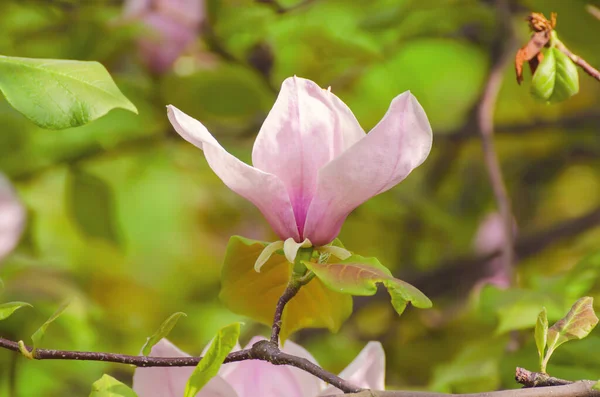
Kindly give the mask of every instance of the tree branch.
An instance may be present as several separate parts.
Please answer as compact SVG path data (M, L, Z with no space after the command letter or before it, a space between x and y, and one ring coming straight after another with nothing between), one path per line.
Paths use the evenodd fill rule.
M247 360L259 360L268 362L274 365L288 365L293 366L309 373L347 393L359 392L361 389L322 368L306 359L288 354L279 350L277 344L265 340L255 343L251 348L230 353L223 363L229 363ZM203 357L165 357L137 356L99 352L68 351L48 349L35 349L34 360L66 360L89 361L99 361L133 365L137 367L184 367L195 366L201 361ZM18 343L0 337L0 347L9 350L20 353ZM32 352L32 347L26 346L27 351Z
M572 384L575 382L571 381L552 377L545 373L537 372L533 372L520 367L516 368L515 380L519 383L528 388L539 387L555 386L559 386Z
M599 81L600 81L600 72L589 64L582 58L574 54L561 42L557 40L556 48L557 48L571 59L571 61L581 68L589 75Z
M419 275L402 277L416 286L429 296L438 296L450 290L459 294L458 287L470 289L475 281L482 277L482 271L485 271L485 263L498 256L501 252L496 252L486 255L460 257L446 261L436 266L434 270L428 273ZM521 259L531 257L561 239L573 237L589 229L600 226L600 207L579 217L567 220L543 231L520 237L515 242L515 253Z
M373 391L369 390L354 394L344 394L343 397L446 397L452 396L471 397L546 397L550 396L555 397L600 397L600 391L592 390L591 388L595 382L587 381L579 381L571 384L560 386L528 388L488 392L463 394L450 394L431 392L409 391ZM342 397L341 395L327 397Z
M282 318L283 312L287 303L297 294L302 284L298 283L299 282L290 281L281 297L280 297L276 306L272 328L272 331L270 341L278 346L279 340L279 335L281 330L282 322Z
M513 218L510 201L503 178L502 172L494 144L494 130L493 119L495 106L505 69L516 46L516 42L511 24L511 15L506 0L497 0L498 15L500 28L496 42L495 48L492 52L492 64L477 112L477 117L484 158L490 181L498 208L503 220L505 239L505 243L502 249L502 255L504 266L511 269L514 260L513 241Z

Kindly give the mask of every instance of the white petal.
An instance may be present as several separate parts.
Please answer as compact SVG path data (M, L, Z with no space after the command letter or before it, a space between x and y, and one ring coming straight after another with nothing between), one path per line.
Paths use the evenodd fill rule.
M352 253L344 248L336 246L328 245L327 246L323 246L318 248L318 251L324 253L328 253L334 256L339 259L344 260L348 258L352 255Z
M289 263L295 263L297 253L300 248L304 248L311 247L312 245L309 239L305 239L302 243L298 243L291 238L288 238L284 243L283 247L285 256Z
M284 242L280 240L273 242L266 246L257 259L254 266L254 270L259 273L262 267L270 258L276 251L284 247Z

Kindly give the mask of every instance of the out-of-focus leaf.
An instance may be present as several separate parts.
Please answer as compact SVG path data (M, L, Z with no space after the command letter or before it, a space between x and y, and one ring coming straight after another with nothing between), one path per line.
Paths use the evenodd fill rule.
M104 67L99 62L46 59L37 59L0 56L0 88L10 104L34 123L44 128L53 129L62 129L86 124L104 115L113 108L122 108L137 113L137 109L120 91Z
M556 348L567 341L575 339L581 339L587 336L599 321L593 309L593 297L583 297L576 302L566 316L548 329L547 338L548 349L547 356L549 357Z
M531 92L532 96L537 99L545 102L554 103L563 101L576 94L579 90L579 78L577 69L572 61L566 55L556 48L550 48L544 54L544 58L538 67L532 79Z
M0 321L5 319L9 317L17 310L23 307L33 307L31 304L23 302L7 302L9 303L0 304Z
M167 337L176 324L180 317L188 315L182 312L176 312L169 317L162 323L158 329L152 336L148 338L142 349L142 354L146 356L150 354L152 347L157 343L163 338Z
M538 316L535 328L535 339L536 345L538 352L540 361L540 365L543 363L544 353L547 341L548 324L547 313L544 307Z
M109 186L100 178L80 169L77 169L72 171L67 182L67 201L68 209L71 213L74 220L80 229L86 236L105 240L110 243L118 244L119 240L118 231L115 220L115 207L113 194Z
M391 272L375 258L367 258L357 255L353 255L347 259L336 263L316 263L307 261L303 262L326 286L334 291L352 295L367 296L374 295L377 290L377 283L381 283L387 288L392 300L392 304L398 314L402 314L408 302L419 308L430 308L433 304L423 293L413 286L392 276Z
M223 328L219 331L213 340L208 350L194 370L186 385L184 397L194 397L218 372L226 357L235 346L238 340L240 333L240 323L234 323Z
M51 316L31 337L33 344L33 353L40 345L45 335L46 330L50 325L53 322L66 310L70 303L70 301L65 301Z
M507 340L505 336L498 338L488 338L468 343L450 362L444 363L437 366L433 373L433 377L429 386L431 390L447 393L472 393L493 390L498 388L500 381L499 359L506 353L504 349Z
M268 243L257 241L233 235L228 244L222 271L222 286L219 297L231 311L271 326L277 302L287 285L291 275L291 265L284 256L276 253L262 266L260 274L253 269L255 261ZM320 280L314 279L302 288L286 307L282 322L281 341L285 340L292 333L303 328L327 328L335 333L352 312L352 298L348 295L335 292L326 287Z
M600 391L600 381L597 381L592 387L591 389L594 390Z
M93 383L91 391L89 397L137 397L137 394L129 387L123 383L108 375L104 374L100 379Z

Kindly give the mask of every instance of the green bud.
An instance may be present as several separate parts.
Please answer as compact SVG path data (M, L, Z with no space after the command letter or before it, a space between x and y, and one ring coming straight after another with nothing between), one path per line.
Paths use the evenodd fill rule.
M532 79L531 93L533 97L541 101L549 103L555 103L563 101L576 94L579 90L579 78L577 69L575 65L563 52L558 49L553 47L545 51L544 58L538 67Z

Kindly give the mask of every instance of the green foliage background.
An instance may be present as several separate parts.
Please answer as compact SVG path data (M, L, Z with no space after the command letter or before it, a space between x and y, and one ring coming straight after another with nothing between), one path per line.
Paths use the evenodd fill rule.
M322 330L306 330L294 335L328 369L339 372L369 340L381 340L387 353L387 383L389 387L464 392L516 387L513 380L515 365L536 369L537 359L532 329L542 305L553 323L582 295L600 296L600 230L598 223L573 237L556 239L517 264L517 286L505 291L493 287L473 288L485 274L485 264L470 269L461 261L444 276L424 277L456 259L472 257L474 232L484 217L495 207L475 129L463 128L484 84L497 26L495 11L488 1L462 0L317 0L286 13L277 13L273 6L248 0L207 1L212 34L207 43L199 36L193 56L186 55L164 76L151 75L136 58L135 39L146 32L140 26L115 23L123 9L119 1L28 0L0 2L0 55L95 60L105 65L123 92L138 108L139 116L119 109L84 127L55 131L40 130L0 99L0 168L15 184L29 211L29 223L20 247L0 268L6 286L0 299L31 302L35 309L22 309L0 324L0 336L25 340L67 297L78 299L49 329L43 343L46 347L136 354L161 322L173 312L186 312L169 337L185 351L198 354L220 327L242 318L225 310L218 300L220 266L228 238L233 234L269 241L275 238L255 207L229 191L209 169L200 151L179 138L168 123L164 106L170 102L203 122L226 148L249 163L253 139L273 102L282 79L296 74L332 88L350 107L366 131L376 124L394 96L410 88L424 107L434 128L434 145L430 158L398 187L366 203L349 217L340 237L348 249L366 256L376 256L397 275L430 294L435 308L426 311L410 309L399 319L384 294L355 301L356 311L336 336ZM547 107L530 98L528 82L519 87L509 66L496 108L497 142L520 236L536 235L558 224L587 214L600 206L600 83L580 72L581 92L567 102ZM0 350L0 396L87 396L92 383L106 372L129 384L132 368L101 363L13 360L17 356ZM521 45L529 38L524 18L530 10L558 14L558 31L563 42L593 65L600 66L600 23L584 10L587 3L600 5L599 1L521 0L514 19ZM556 353L547 369L552 375L575 379L600 377L599 338L597 330L584 340L567 344ZM267 334L267 328L244 319L242 342L257 334ZM252 67L250 60L272 58L272 67ZM210 49L223 48L235 59L228 61ZM532 124L511 134L511 125ZM285 8L298 4L295 0L280 1Z

